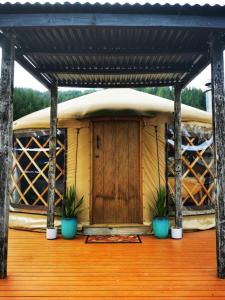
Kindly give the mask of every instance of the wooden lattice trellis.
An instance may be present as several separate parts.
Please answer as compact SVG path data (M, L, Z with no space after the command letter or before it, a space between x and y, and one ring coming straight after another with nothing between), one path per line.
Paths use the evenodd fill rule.
M214 162L214 147L208 134L204 135L205 134L198 135L189 133L182 136L182 161L183 165L182 186L182 199L184 211L195 211L195 213L206 211L212 212L215 204L214 197L214 181L215 177ZM168 145L168 153L167 162L168 174L167 180L169 199L169 204L170 208L174 208L174 187L175 183L174 174L174 160L173 156L174 150L174 145L170 142ZM204 145L203 147L199 147L199 145Z
M26 133L16 133L14 136L13 163L11 175L11 180L12 182L10 192L10 200L11 206L15 208L26 207L38 208L42 207L43 208L47 207L48 182L49 154L49 132L46 130ZM65 172L65 134L64 130L58 130L57 139L56 166L56 178L55 201L55 205L60 205L63 198L65 179L64 180Z

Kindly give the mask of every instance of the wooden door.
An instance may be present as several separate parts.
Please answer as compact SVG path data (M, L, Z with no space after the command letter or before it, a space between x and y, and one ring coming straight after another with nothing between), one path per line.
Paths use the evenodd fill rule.
M93 224L110 224L133 223L141 223L140 212L140 126L139 121L97 121L93 123L93 175L92 220Z

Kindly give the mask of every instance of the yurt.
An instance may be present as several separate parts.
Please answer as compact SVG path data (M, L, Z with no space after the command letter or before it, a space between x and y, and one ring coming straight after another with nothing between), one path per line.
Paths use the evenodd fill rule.
M160 186L165 186L167 191L168 206L172 222L174 218L174 151L173 116L174 105L173 101L131 89L105 89L58 104L58 116L55 207L62 206L63 196L67 187L75 186L78 197L84 196L83 209L79 219L79 228L85 230L92 228L104 229L132 227L141 232L151 227L152 215L156 194ZM14 122L14 132L13 165L11 173L10 202L10 227L33 230L40 230L46 228L46 217L48 182L48 164L49 154L48 150L50 109L46 108L28 115ZM183 165L182 188L182 194L184 221L184 230L207 229L215 226L214 215L214 178L213 147L211 117L209 113L182 104L182 161ZM56 225L61 225L59 219Z

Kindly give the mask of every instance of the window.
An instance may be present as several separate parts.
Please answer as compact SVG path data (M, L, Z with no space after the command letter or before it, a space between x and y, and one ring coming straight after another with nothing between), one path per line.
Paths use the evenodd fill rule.
M20 132L14 134L14 143L12 155L13 155L13 164L11 174L10 203L12 209L35 209L46 210L47 205L48 185L49 153L49 130L40 130L36 131ZM64 192L65 180L65 158L66 136L66 130L62 129L57 129L57 136L56 159L56 179L55 202L55 206L60 206L62 202Z
M215 173L213 155L214 150L212 133L211 129L201 127L197 125L186 125L182 124L182 194L183 210L184 214L190 214L212 213L214 210L215 201L214 200L214 183ZM168 202L170 211L174 211L175 206L174 203L174 189L175 185L174 170L174 135L173 126L168 126L167 131L167 178Z

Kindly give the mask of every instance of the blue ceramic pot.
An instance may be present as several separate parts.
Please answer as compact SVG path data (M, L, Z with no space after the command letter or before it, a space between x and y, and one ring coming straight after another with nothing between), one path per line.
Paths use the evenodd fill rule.
M153 219L153 232L155 236L155 237L160 238L166 238L168 237L169 229L169 221L168 217L156 217L154 218Z
M77 230L77 219L75 218L62 218L61 221L61 228L62 238L65 239L72 239L76 236Z

